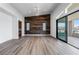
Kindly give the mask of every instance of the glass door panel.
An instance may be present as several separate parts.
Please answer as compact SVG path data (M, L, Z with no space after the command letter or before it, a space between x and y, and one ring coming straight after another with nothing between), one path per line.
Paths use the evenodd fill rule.
M75 47L79 49L79 11L77 11L73 13L69 15L68 16L68 43Z
M57 38L62 40L66 42L67 42L67 21L66 17L64 17L62 18L57 20Z

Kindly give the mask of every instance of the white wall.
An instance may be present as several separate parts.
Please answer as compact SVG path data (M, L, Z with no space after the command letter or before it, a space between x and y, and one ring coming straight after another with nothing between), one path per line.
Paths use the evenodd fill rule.
M0 43L4 42L8 40L12 39L12 17L1 12L0 13Z
M18 20L21 20L22 22L22 36L24 36L24 21L23 16L19 13L13 8L8 4L4 4L6 3L2 4L0 2L0 43L2 43L9 40L14 39L18 39Z
M18 39L18 21L16 17L5 13L4 12L0 12L0 43L2 43L9 40L14 39Z
M18 39L18 21L16 17L12 16L12 39Z
M56 39L56 19L57 21L56 17L69 5L68 3L66 4L67 3L63 3L59 5L56 9L56 10L51 13L51 36L55 37ZM64 14L64 13L63 12L63 14Z

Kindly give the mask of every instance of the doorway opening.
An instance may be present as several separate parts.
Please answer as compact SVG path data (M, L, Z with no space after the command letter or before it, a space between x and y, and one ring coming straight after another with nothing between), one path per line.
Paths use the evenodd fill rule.
M20 39L22 36L22 22L20 21L18 21L18 35Z

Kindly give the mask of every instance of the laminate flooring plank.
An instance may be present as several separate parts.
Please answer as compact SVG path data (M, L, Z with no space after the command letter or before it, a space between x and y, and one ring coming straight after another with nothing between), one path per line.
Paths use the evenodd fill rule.
M52 36L24 36L26 37L22 37L21 39L16 39L10 40L1 44L0 45L0 55L79 55L79 50L71 46L70 45L59 40L51 37Z

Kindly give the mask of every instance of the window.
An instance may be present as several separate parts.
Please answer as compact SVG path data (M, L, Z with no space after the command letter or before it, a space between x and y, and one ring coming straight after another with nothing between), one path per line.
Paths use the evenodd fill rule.
M30 23L26 23L26 30L29 31L30 29Z
M46 23L43 23L43 31L46 31Z
M79 19L75 19L74 21L73 19L73 26L74 24L72 32L76 34L79 34Z

